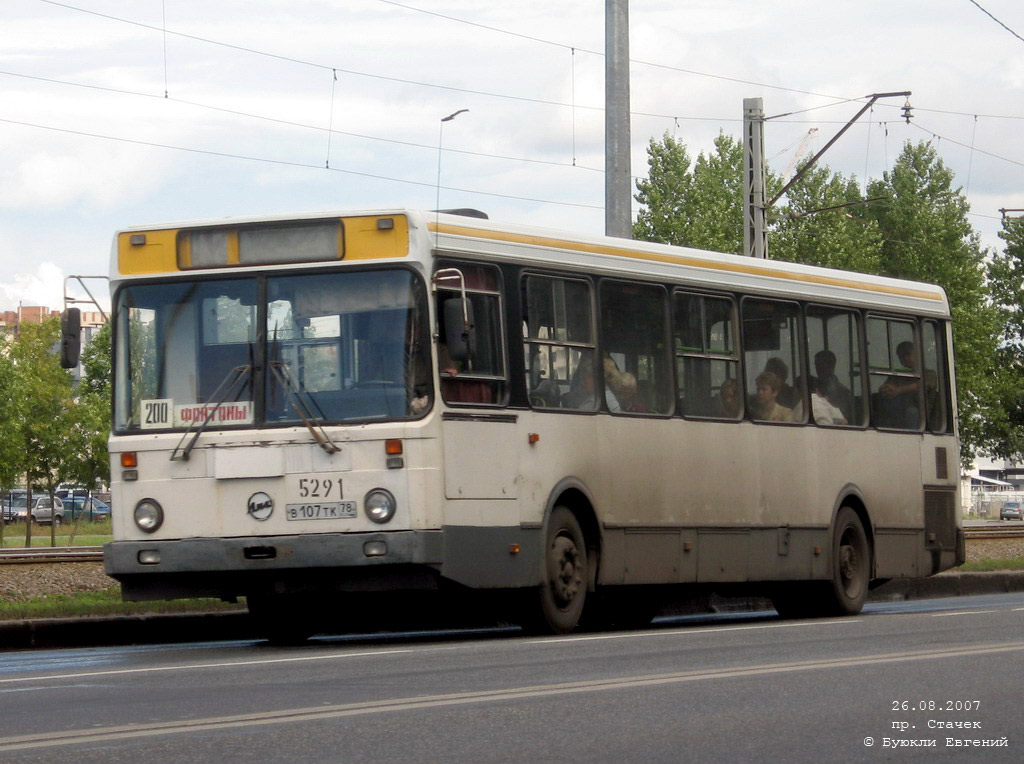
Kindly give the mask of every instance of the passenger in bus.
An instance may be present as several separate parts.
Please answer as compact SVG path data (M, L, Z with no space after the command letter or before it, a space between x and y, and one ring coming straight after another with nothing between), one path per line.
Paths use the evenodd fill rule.
M850 389L843 385L835 374L837 359L835 353L826 349L817 352L814 357L814 362L817 379L817 388L820 394L826 398L831 405L839 409L845 419L849 420L853 410L853 395Z
M756 395L754 403L754 418L759 420L777 422L794 422L794 414L792 408L781 405L778 400L782 384L778 376L770 371L764 371L755 379Z
M773 357L768 359L765 365L764 371L772 373L778 378L780 387L779 386L778 401L779 405L792 409L798 405L801 399L799 393L787 382L789 370L784 361L778 357Z
M740 397L738 380L733 378L725 380L720 387L718 395L714 400L714 415L724 418L735 419L740 416Z
M903 429L918 429L920 422L920 405L919 400L920 380L918 376L904 376L890 375L879 389L876 404L878 423L885 426ZM896 355L903 367L916 374L917 370L917 354L913 342L903 341L896 347Z
M438 343L438 359L441 381L442 397L446 402L469 403L494 403L494 390L490 383L480 380L458 378L464 363L453 361L450 357L445 343Z
M606 389L606 399L609 409L615 412L648 413L648 408L639 397L637 381L632 373L620 370L613 358L607 357L603 360Z
M821 391L819 382L816 377L812 376L808 380L808 387L810 392L811 408L815 423L821 425L847 425L848 421L839 408L833 405Z
M570 391L563 396L562 401L563 408L582 410L594 410L597 404L596 385L593 364L588 361L584 361L579 364L574 375ZM610 411L618 412L622 410L618 399L610 388L605 388L605 394L606 402Z

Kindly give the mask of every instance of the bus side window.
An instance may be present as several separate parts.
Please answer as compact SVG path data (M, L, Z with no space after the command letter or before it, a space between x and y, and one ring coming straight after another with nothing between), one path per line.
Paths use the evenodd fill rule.
M925 392L926 425L929 431L939 433L952 432L952 421L950 415L950 391L946 369L945 337L942 325L932 320L925 320L922 325Z
M808 392L793 385L802 381L800 325L800 308L796 303L748 298L742 302L744 356L748 398L752 418L756 421L781 422L805 422Z
M557 278L530 274L523 279L523 330L527 391L533 408L557 408L592 412L598 408L598 394L601 388L597 371L591 288L589 282L573 279Z
M613 413L671 413L671 377L667 338L667 309L666 292L662 287L636 283L604 281L601 286L601 342L606 405Z
M446 330L443 306L446 299L461 298L461 290L447 286L437 288L436 304L438 348L438 369L441 381L441 395L446 403L479 404L504 404L507 388L505 371L501 305L498 269L493 266L445 261L440 261L437 269L458 269L464 277L466 295L472 307L472 318L475 328L476 344L472 356L464 360L453 360L449 355L445 344Z
M873 317L867 319L868 356L873 425L885 428L905 430L920 430L922 421L922 398L919 344L916 340L915 324L911 321Z
M677 395L680 411L687 416L731 419L737 420L743 417L743 400L739 378L739 359L736 338L736 314L734 301L730 298L677 292L674 297L674 326L673 337L677 374Z
M822 306L812 305L807 308L806 323L808 358L811 365L809 385L812 421L823 426L846 425L862 426L865 421L862 366L859 335L859 315L852 311Z

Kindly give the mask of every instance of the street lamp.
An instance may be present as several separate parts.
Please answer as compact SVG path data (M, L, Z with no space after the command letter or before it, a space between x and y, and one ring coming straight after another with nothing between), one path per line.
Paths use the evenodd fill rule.
M440 205L439 201L441 180L441 164L442 152L443 132L444 124L451 121L460 114L470 111L467 109L460 109L440 119L438 147L438 162L435 206L435 211L440 211Z

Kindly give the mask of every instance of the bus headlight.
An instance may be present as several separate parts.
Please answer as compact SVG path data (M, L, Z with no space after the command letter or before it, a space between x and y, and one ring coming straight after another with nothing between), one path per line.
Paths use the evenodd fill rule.
M138 528L144 532L149 533L154 532L161 527L164 519L164 514L161 505L156 501L152 499L142 499L136 506L134 512L134 520Z
M384 524L390 521L396 512L397 504L392 494L384 489L374 489L367 494L364 500L364 510L367 516L373 523Z

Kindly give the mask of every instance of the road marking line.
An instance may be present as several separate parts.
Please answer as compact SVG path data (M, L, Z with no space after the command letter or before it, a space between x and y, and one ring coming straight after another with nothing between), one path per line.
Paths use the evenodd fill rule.
M965 615L983 614L1000 612L996 610L969 610L967 611L958 611L942 613L934 613L930 615L933 617L941 617Z
M556 645L565 643L641 637L670 636L696 636L710 633L815 626L826 626L848 624L863 624L863 618L849 618L847 619L836 619L751 625L712 627L687 627L683 629L663 630L655 630L640 632L626 632L610 634L570 636L555 636L524 640L524 644L545 644Z
M356 716L433 708L550 697L572 694L668 685L698 681L888 664L904 662L971 657L1024 651L1024 642L1010 642L973 647L943 648L843 658L701 670L664 674L642 675L534 686L360 702L310 708L287 709L240 715L46 733L0 738L0 752L85 744L215 730L236 729L273 724L317 721Z
M327 655L301 656L285 658L233 661L213 663L184 664L168 666L102 670L89 672L81 672L65 674L41 675L0 679L0 684L20 683L33 681L38 682L44 681L98 677L144 673L152 673L196 669L225 668L332 660L408 653L415 652L410 649L394 649L392 650L366 651L357 653L332 653Z

